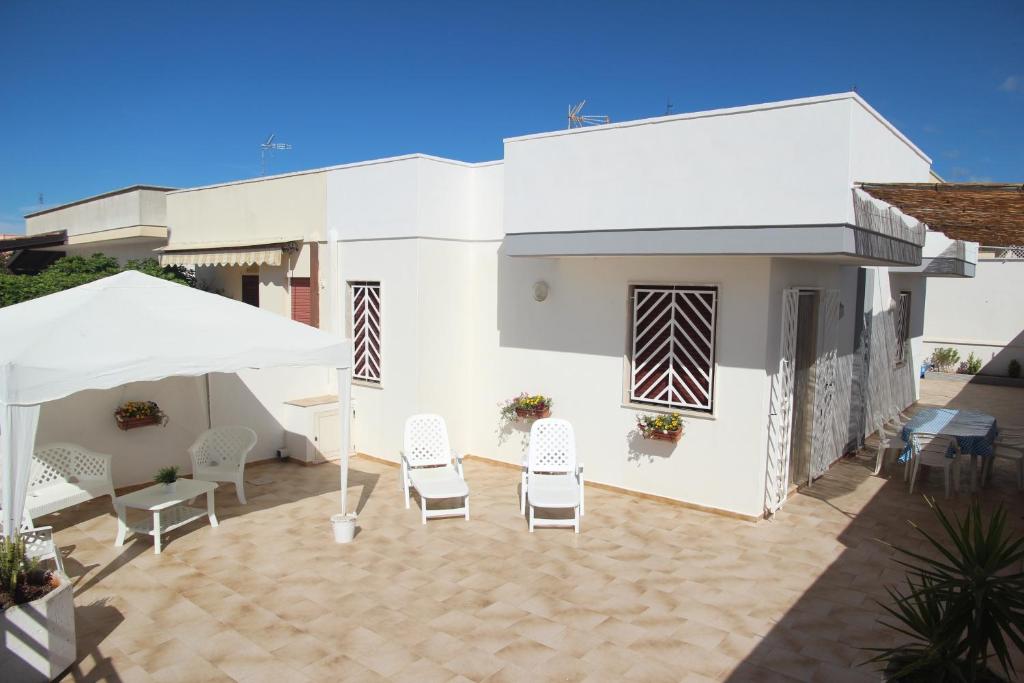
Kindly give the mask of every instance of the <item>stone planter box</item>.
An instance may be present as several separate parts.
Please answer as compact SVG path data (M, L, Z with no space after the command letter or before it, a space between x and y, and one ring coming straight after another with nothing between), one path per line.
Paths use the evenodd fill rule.
M61 585L42 598L25 604L13 606L0 614L0 677L6 683L34 683L54 680L76 661L76 642L73 585L66 575L54 572Z

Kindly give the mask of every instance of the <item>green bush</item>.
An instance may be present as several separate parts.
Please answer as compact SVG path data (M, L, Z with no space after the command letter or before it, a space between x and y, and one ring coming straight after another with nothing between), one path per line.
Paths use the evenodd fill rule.
M964 364L964 373L972 375L978 374L982 366L982 361L972 351Z
M935 349L932 355L932 363L940 372L947 372L958 364L960 357L958 351L954 348L947 348L942 347Z
M12 305L71 288L128 270L135 270L151 276L195 287L195 277L192 272L180 266L162 267L154 258L128 262L122 267L115 258L98 253L88 257L74 256L61 258L37 275L17 275L0 272L0 307Z
M1012 378L1019 378L1021 375L1021 365L1019 361L1015 359L1010 361L1008 368L1008 376Z

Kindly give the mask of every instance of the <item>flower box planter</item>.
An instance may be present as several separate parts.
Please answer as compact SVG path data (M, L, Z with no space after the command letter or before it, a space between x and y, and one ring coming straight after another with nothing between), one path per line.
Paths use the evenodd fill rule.
M679 441L683 432L682 428L670 431L650 429L642 431L644 438L675 443Z
M22 683L52 681L76 661L76 644L73 585L66 575L54 571L53 576L60 582L58 587L39 599L10 607L0 614L0 676L6 683Z
M137 417L124 417L116 416L116 423L119 429L123 431L153 425L158 425L163 424L165 417L161 414L156 415Z
M542 407L530 409L531 408L515 408L515 412L518 417L524 419L538 419L550 417L551 413L550 408L546 406L542 406Z

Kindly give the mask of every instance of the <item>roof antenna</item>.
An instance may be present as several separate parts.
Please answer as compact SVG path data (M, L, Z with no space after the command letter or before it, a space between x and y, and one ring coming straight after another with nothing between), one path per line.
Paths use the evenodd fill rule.
M268 156L272 155L274 151L281 150L291 150L293 145L285 143L274 143L276 133L272 133L265 142L260 145L261 153L261 176L266 176L266 165Z
M38 203L40 206L44 205L44 195L42 192L38 193Z
M666 106L665 115L667 116L672 114L673 109L673 105L671 100L669 96L666 101Z
M610 123L610 118L605 115L586 115L582 114L582 110L586 103L585 99L575 105L569 107L567 116L568 122L567 129L580 128L591 125L597 125Z

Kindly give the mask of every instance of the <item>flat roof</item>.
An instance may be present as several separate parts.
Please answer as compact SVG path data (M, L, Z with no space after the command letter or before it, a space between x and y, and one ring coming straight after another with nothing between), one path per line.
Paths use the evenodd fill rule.
M145 185L139 184L110 191L39 210L31 213L25 214L23 218L29 218L74 206L138 190L147 190L169 192L178 188L150 185Z
M560 136L594 133L638 126L651 125L704 118L752 113L778 109L813 105L842 100L851 100L858 104L916 153L930 164L931 160L928 156L892 124L873 108L857 93L849 92L757 104L646 118L575 128L536 133L506 138L503 140L507 144Z
M339 170L419 159L471 168L483 167L503 164L504 160L496 160L481 162L468 162L420 153L413 153L404 155L354 162L291 172L267 176L262 176L200 186L177 189L168 194L176 194L243 184L260 182Z

